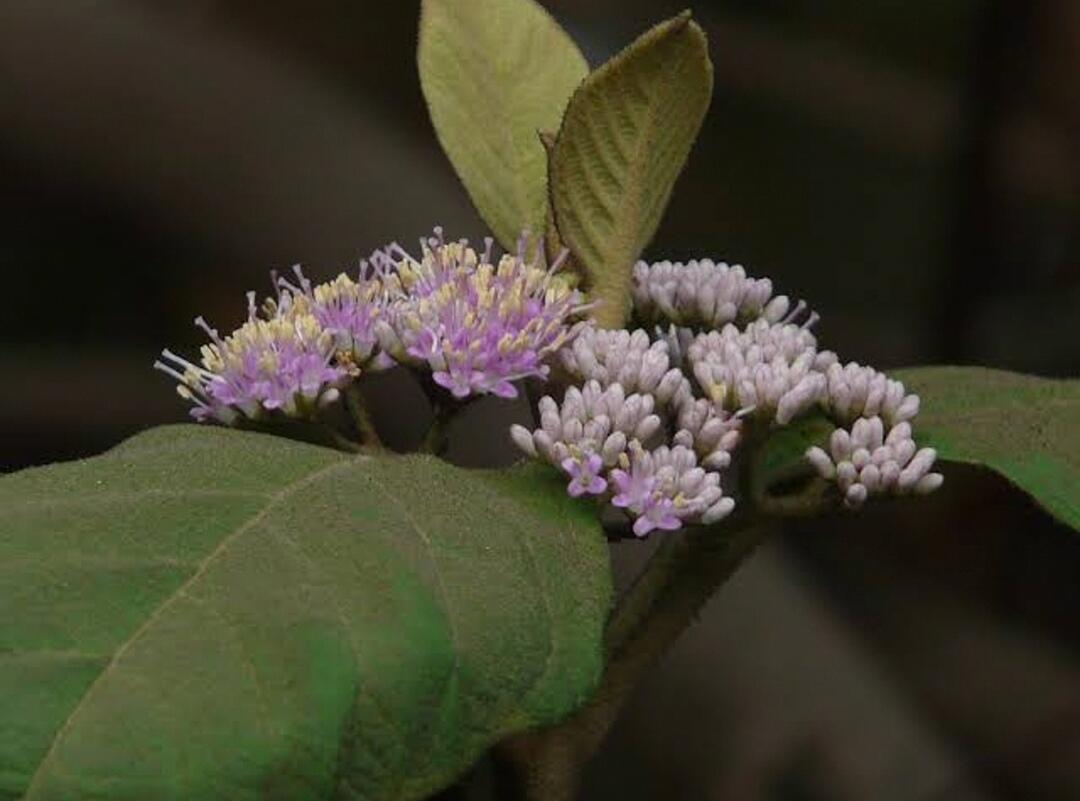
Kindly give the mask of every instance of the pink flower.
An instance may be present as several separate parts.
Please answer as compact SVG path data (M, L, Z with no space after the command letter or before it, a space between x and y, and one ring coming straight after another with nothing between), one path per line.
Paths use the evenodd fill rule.
M406 295L393 307L392 332L397 339L395 357L425 364L432 371L434 381L459 399L476 394L491 394L509 399L518 395L513 381L532 376L546 378L549 368L543 362L575 333L570 320L584 310L582 295L558 272L559 260L549 268L526 260L526 240L523 235L516 254L493 260L490 239L485 250L478 253L465 241L445 242L440 229L436 229L436 237L422 241L422 256L418 262L399 247L391 246L382 256L394 262Z
M567 488L568 494L573 497L579 497L585 494L598 495L604 492L607 488L607 481L599 474L603 467L602 459L598 454L592 453L584 457L584 460L580 458L568 458L562 461L562 468L571 478Z
M336 398L337 385L347 379L349 371L334 364L335 345L332 335L324 330L310 313L280 313L268 318L258 317L252 292L249 298L249 320L224 339L200 317L196 322L210 337L211 343L203 347L201 364L195 364L167 350L154 366L178 380L178 394L193 403L192 416L201 421L213 418L231 424L239 414L255 420L267 412L281 412L288 416L308 416L321 401Z
M627 509L637 514L646 507L655 492L656 484L656 478L643 469L640 460L635 461L629 472L617 468L611 472L610 476L618 492L612 499L612 504L617 507Z
M682 521L675 513L675 506L672 500L668 498L654 495L650 497L642 511L635 521L633 527L634 534L639 537L644 537L655 529L668 530L676 530L682 527Z

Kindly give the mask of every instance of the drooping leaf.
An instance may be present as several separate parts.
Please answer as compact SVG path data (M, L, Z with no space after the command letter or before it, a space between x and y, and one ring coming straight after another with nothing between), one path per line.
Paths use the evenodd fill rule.
M543 233L547 214L547 160L537 132L556 129L572 91L588 73L588 65L573 41L535 0L422 0L418 55L421 85L440 142L482 217L505 248L512 249L524 226L536 234Z
M557 137L550 165L552 201L558 231L592 283L592 297L602 303L593 314L601 325L618 328L627 317L632 265L654 234L708 108L712 87L712 68L703 31L685 13L654 27L590 75L572 96Z
M0 799L65 800L414 799L448 784L498 738L520 728L554 721L583 702L599 675L602 625L609 604L610 580L604 540L590 512L568 501L558 479L533 468L491 474L466 471L427 457L357 458L264 435L182 425L149 432L96 459L16 473L0 481Z
M1060 521L1080 531L1080 380L1055 380L977 367L927 367L898 371L896 376L922 398L922 410L915 423L916 440L936 448L943 459L985 466L1001 474Z

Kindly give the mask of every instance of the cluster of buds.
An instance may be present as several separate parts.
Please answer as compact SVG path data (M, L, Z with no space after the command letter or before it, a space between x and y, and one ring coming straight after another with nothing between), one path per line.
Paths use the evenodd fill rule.
M549 461L567 474L569 494L594 496L601 504L628 514L638 537L657 529L672 530L688 523L714 522L730 512L735 503L722 492L719 469L730 464L730 452L738 438L739 420L722 410L696 404L690 379L672 357L667 339L651 336L644 330L603 330L589 324L561 352L562 367L571 380L581 382L583 387L569 386L560 404L550 395L539 400L540 427L532 432L519 425L511 428L512 439L527 455Z
M628 392L642 392L654 396L659 405L666 407L678 404L690 394L689 382L679 368L672 366L667 341L652 341L645 330L606 330L590 325L583 328L568 347L561 352L563 368L574 378L583 381L595 381L604 386L618 385Z
M551 395L539 402L540 427L533 431L515 425L511 438L527 455L547 461L566 473L570 495L592 497L600 504L627 514L636 535L718 521L731 512L736 502L722 491L722 476L749 427L761 430L787 425L809 413L823 413L840 425L831 438L830 452L814 446L806 457L824 480L834 481L845 504L855 508L872 495L930 492L942 483L941 474L930 472L936 455L932 449L917 450L909 422L918 411L919 399L880 372L853 363L842 367L834 353L820 349L812 331L818 315L797 322L807 309L801 301L793 307L786 296L772 297L772 282L747 276L742 268L705 260L682 263L637 264L634 271L634 316L652 325L652 330L602 330L588 324L560 351L562 371L571 382L560 403Z
M826 409L833 418L845 424L863 418L880 416L889 427L912 419L919 413L920 399L918 395L906 393L904 386L901 382L889 379L883 372L851 362L843 366L838 363L831 364L826 371L827 389L824 401Z
M431 370L434 381L459 399L472 395L516 396L515 380L548 374L547 359L571 339L587 306L555 262L550 268L525 258L526 236L522 236L516 253L493 260L491 239L480 254L465 241L447 242L438 228L435 237L422 239L419 260L395 244L378 251L363 263L356 278L343 274L328 283L314 285L296 268L294 280L274 277L276 296L257 309L253 292L249 294L248 321L224 339L200 318L197 323L211 337L198 365L166 350L155 366L177 380L179 395L193 404L192 414L198 421L212 419L229 424L243 418L258 420L277 413L306 418L339 396L341 388L364 372L402 363Z
M847 506L855 508L862 505L869 496L884 494L926 494L935 490L943 483L943 475L930 471L937 457L933 448L916 449L910 424L906 421L893 426L887 433L882 418L875 416L856 420L850 431L838 427L832 434L828 451L814 445L807 452L806 457L824 479L836 482Z
M773 288L771 280L748 277L742 266L704 260L682 263L663 261L651 264L640 260L634 267L633 299L636 313L644 320L653 324L666 322L679 326L706 329L716 329L729 323L762 318L769 322L777 322L788 314L789 300L786 296L772 297Z
M655 412L655 398L648 394L626 394L621 385L616 383L603 388L598 381L588 381L582 388L570 386L560 406L549 396L543 397L538 404L540 427L532 432L520 425L511 427L511 436L520 449L532 457L541 457L554 464L563 466L568 459L584 465L593 454L601 457L601 464L609 468L614 467L632 442L650 442L661 429L662 420Z
M721 330L699 335L688 348L687 355L698 383L708 398L719 407L785 425L814 406L822 397L827 384L822 369L836 360L830 351L818 352L816 341L807 324L800 326L793 323L771 323L759 318L742 329L730 324Z

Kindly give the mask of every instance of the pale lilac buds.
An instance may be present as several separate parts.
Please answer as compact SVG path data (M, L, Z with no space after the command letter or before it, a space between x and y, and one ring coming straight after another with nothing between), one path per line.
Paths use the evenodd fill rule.
M660 406L677 405L691 394L689 383L680 370L672 366L666 341L652 341L646 331L606 330L589 325L579 332L572 343L561 351L562 365L572 376L584 381L594 380L604 385L619 384L628 392L639 392L652 394Z
M614 466L632 441L650 444L661 428L662 420L655 412L655 402L652 396L636 394L627 396L621 385L615 384L602 389L598 381L589 381L583 388L569 387L561 404L548 395L539 400L540 426L534 433L516 424L511 431L513 441L528 455L561 467L567 458L578 458L583 454L598 454L607 467Z
M860 417L880 416L890 426L913 419L918 413L920 405L919 395L906 393L904 386L901 382L889 379L886 375L873 368L850 362L842 366L837 363L829 365L825 372L827 384L822 404L832 417L843 423L848 423Z
M700 335L689 347L687 353L695 378L707 397L719 407L733 413L750 414L785 425L814 406L825 393L826 381L821 369L836 360L830 352L818 352L815 338L807 328L792 324L771 324L764 320L757 320L741 330L732 325L725 326L723 330Z
M768 322L777 322L786 316L790 305L787 297L772 298L772 282L768 279L755 279L747 276L743 268L705 259L684 264L665 261L650 264L639 260L633 271L633 296L636 313L644 320L653 323L664 321L680 326L714 329L729 323L763 318Z
M881 417L856 419L850 431L838 428L832 433L828 452L820 447L812 447L807 452L806 457L822 477L836 483L846 505L858 508L869 496L887 494L926 494L935 490L943 483L943 475L930 471L936 459L936 451L931 448L917 449L909 422L901 422L887 431Z
M818 318L801 301L793 307L786 296L773 297L770 280L749 278L741 267L705 261L638 263L634 269L634 315L653 330L604 330L588 323L558 354L564 372L582 387L569 386L561 404L547 396L539 403L540 425L534 432L516 425L510 435L521 451L561 468L571 478L567 491L576 496L588 495L629 515L635 535L718 521L733 510L734 500L721 492L721 474L733 466L736 449L749 437L756 440L809 414L823 414L852 430L837 429L829 451L812 447L805 456L825 479L835 481L845 505L856 507L872 495L932 492L943 482L940 473L930 472L936 455L932 449L916 449L909 422L917 413L920 399L878 371L852 363L841 367L834 352L820 350L812 329Z

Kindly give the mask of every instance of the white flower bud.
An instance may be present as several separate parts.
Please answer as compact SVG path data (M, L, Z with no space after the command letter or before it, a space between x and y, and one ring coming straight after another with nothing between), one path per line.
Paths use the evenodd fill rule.
M833 479L836 475L836 469L832 460L822 448L815 446L808 449L806 453L806 458L822 477L828 480Z
M846 491L857 479L857 471L854 465L849 461L840 462L836 467L836 476L838 485L842 491Z
M636 438L643 443L649 441L660 429L662 425L661 419L656 415L649 415L643 419L637 426L634 433Z
M734 500L729 497L724 497L706 510L701 517L701 522L707 526L720 521L733 511L735 504Z
M557 465L561 464L561 459L557 459L554 449L554 441L547 431L541 429L533 432L533 441L535 445L539 456L551 463Z
M928 494L936 490L942 485L944 478L942 474L938 473L928 473L919 480L914 487L914 491L918 494Z
M855 483L848 488L845 494L845 504L851 508L857 508L863 504L867 498L868 492L867 487L859 483Z
M621 431L617 431L607 437L602 448L601 455L605 464L610 466L617 463L619 455L625 452L628 444L628 440L626 434Z
M537 448L533 440L533 435L527 429L520 425L514 423L510 430L511 437L515 445L528 456L535 458L538 456Z

